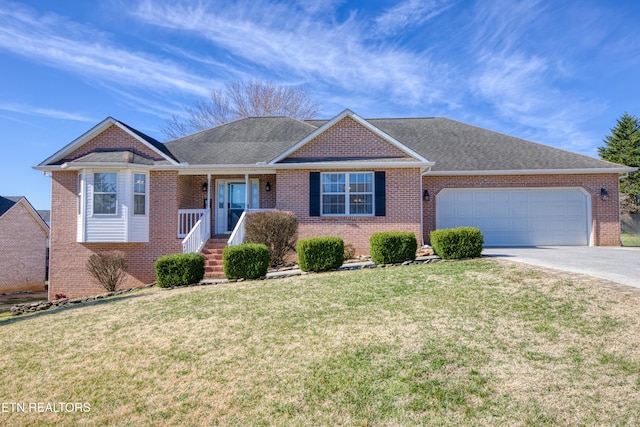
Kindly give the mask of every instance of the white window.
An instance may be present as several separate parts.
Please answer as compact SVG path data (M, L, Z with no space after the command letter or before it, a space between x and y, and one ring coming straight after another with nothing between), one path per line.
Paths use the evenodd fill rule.
M373 206L374 193L373 184L373 172L355 172L351 173L322 173L321 189L322 215L373 215L374 211Z
M117 214L117 174L112 172L99 172L94 174L93 214Z
M147 197L146 192L147 184L146 174L136 173L134 175L134 186L133 191L134 197L134 215L146 215L146 199Z

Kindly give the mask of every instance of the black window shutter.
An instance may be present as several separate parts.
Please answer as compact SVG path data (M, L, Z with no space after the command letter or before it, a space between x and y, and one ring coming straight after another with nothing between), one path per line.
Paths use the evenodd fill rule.
M386 198L385 171L374 171L375 201L375 216L386 216Z
M309 216L320 216L320 172L310 172L309 177Z

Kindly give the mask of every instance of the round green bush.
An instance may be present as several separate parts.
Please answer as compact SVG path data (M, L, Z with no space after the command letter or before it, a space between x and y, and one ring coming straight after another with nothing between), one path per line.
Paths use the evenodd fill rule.
M417 241L414 233L410 232L381 232L372 234L370 241L370 253L372 261L376 264L383 264L398 263L406 261L413 261L416 257L417 245Z
M344 263L344 243L342 239L338 237L315 237L306 239L300 240L297 245L298 262L301 270L317 272L330 270L338 268Z
M156 275L156 282L159 287L184 286L200 282L204 276L205 267L205 262L204 257L200 254L192 253L190 254L174 254L165 256L158 258L155 265Z
M460 227L456 228L435 230L430 233L430 242L435 254L439 256L443 259L453 259L472 258L481 256L484 241L482 233L478 228L472 227Z
M223 270L224 274L227 279L238 279L242 278L249 279L253 279L265 276L269 265L269 251L266 245L262 244L249 243L245 243L240 245L226 247L223 251Z

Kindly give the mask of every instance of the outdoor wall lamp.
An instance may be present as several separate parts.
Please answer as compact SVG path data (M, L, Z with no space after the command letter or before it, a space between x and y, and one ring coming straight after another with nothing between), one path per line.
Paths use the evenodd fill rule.
M205 181L202 185L202 192L205 193L207 192L208 188L208 183L206 182Z
M267 182L265 186L265 191L269 192L271 190L271 186L270 182Z
M607 190L605 188L601 188L600 191L600 195L601 199L605 201L609 199L609 195Z
M430 199L430 195L428 191L428 190L425 189L423 193L423 197L424 201L429 201Z

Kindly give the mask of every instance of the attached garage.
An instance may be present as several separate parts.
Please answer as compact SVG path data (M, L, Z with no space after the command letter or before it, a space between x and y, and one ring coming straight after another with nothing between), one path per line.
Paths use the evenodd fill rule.
M533 246L556 245L589 245L590 239L589 233L591 212L590 195L582 188L486 188L480 189L458 188L445 188L436 195L436 229L466 226L478 227L483 233L486 246Z

